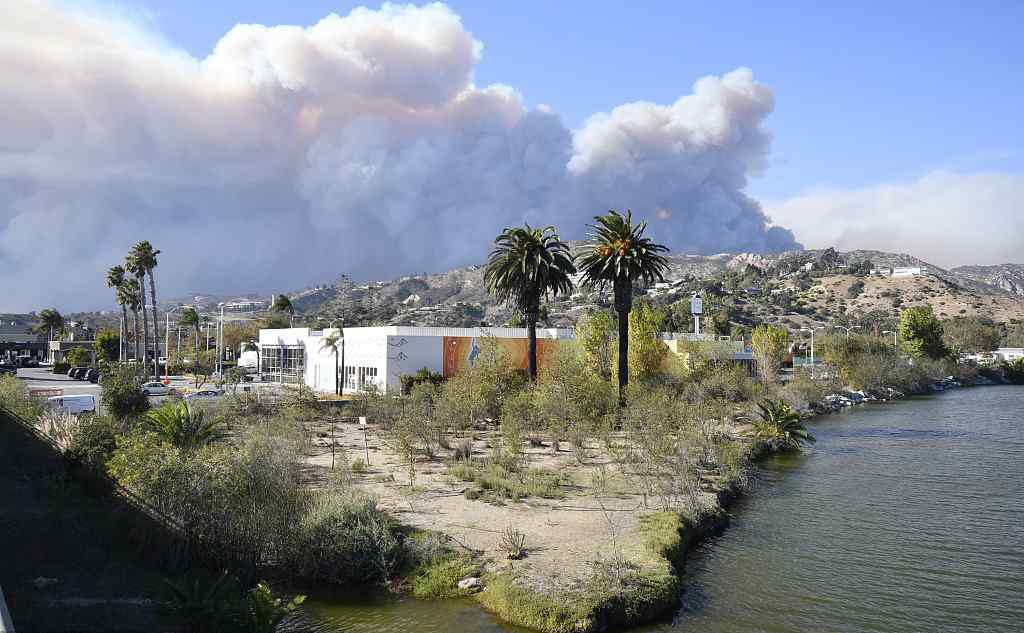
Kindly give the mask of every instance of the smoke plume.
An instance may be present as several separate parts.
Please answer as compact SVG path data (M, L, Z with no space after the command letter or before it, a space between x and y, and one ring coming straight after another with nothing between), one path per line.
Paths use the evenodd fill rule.
M344 272L358 278L379 278L482 261L499 229L526 221L560 226L564 238L580 238L592 214L627 206L651 221L651 233L677 251L770 251L797 247L791 232L770 225L758 204L744 193L747 176L762 168L771 140L762 123L773 107L773 94L745 69L697 80L691 93L666 106L637 101L591 117L579 130L570 130L547 107L528 109L515 89L504 85L475 86L472 75L483 48L450 9L440 4L355 9L346 16L330 15L311 27L239 25L227 32L207 57L199 60L124 22L34 1L5 2L0 34L0 274L6 310L110 306L103 275L136 240L147 239L163 251L157 278L165 296L186 291L283 291L331 279Z

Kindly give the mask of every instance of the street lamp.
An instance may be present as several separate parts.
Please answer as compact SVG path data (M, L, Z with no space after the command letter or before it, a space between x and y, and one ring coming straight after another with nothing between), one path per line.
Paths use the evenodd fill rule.
M846 339L849 339L849 337L851 330L860 328L861 327L856 325L854 326L848 326L850 327L840 325L836 325L834 328L844 330L845 332Z
M823 325L815 328L802 327L800 331L810 332L811 336L811 355L810 359L811 369L811 375L812 381L814 378L814 332L817 330L821 330L825 329Z
M223 337L224 311L225 303L222 302L217 305L220 309L220 314L218 326L217 345L217 367L218 375L222 380L223 376Z
M881 333L884 334L893 334L894 340L894 348L898 348L898 330L886 330Z

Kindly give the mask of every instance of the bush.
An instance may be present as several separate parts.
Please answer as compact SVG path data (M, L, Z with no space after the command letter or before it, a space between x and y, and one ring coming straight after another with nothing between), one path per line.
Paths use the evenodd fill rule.
M73 366L87 366L92 364L93 354L88 349L82 348L73 348L67 352L66 357L67 361Z
M53 365L51 370L53 374L57 374L66 375L71 368L70 364L66 362L58 362Z
M116 440L121 431L121 426L109 416L94 416L84 416L66 451L68 457L99 472L104 472L106 464L116 448Z
M101 391L101 403L104 411L119 420L124 420L137 417L149 409L149 400L141 388L145 378L140 372L140 368L130 364L111 364L107 372L103 374L100 381Z
M386 581L401 561L402 551L401 543L396 537L392 522L377 506L372 498L332 490L315 492L309 508L298 522L295 546L292 552L291 568L299 575L311 579L337 583Z
M31 396L27 386L24 382L13 375L6 374L0 377L0 405L29 422L34 423L43 411L44 405L42 401Z

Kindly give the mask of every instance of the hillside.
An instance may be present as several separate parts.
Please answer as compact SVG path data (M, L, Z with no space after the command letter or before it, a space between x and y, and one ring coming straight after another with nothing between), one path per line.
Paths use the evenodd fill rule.
M980 266L963 266L952 269L953 273L960 277L972 280L999 288L1009 293L1020 296L1024 296L1024 264L1004 264L1000 265Z

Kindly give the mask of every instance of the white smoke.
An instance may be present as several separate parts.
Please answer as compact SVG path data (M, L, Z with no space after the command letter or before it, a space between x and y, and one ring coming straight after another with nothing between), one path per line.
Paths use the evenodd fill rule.
M964 174L936 170L916 180L854 189L819 189L791 199L767 205L773 218L791 227L802 241L814 248L833 246L840 250L871 249L912 254L934 264L946 267L971 264L1022 263L1024 240L1024 175L994 172Z
M445 5L395 6L328 16L312 27L238 25L226 34L207 58L199 61L126 23L37 1L0 1L5 19L0 24L0 241L0 277L6 310L108 306L112 296L103 284L104 269L118 262L133 242L146 238L163 251L157 275L165 296L186 291L281 291L324 281L344 272L358 278L378 278L481 261L499 229L526 221L560 226L565 238L580 238L591 216L611 208L628 208L651 221L651 233L674 249L696 252L780 250L797 246L788 230L771 228L757 204L743 193L747 176L763 164L771 139L761 124L772 108L773 95L745 69L697 81L693 93L668 106L634 102L595 116L572 132L548 108L526 109L518 92L506 86L475 87L472 76L483 47Z

